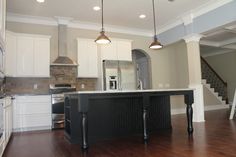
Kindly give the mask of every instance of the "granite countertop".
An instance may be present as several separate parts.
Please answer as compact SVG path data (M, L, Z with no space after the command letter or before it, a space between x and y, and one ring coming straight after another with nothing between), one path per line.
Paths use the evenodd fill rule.
M134 93L149 92L158 92L171 91L169 92L174 91L184 91L195 90L195 88L180 88L182 89L178 88L180 89L156 89L140 90L124 90L108 91L83 91L69 92L65 94L92 94L107 93L132 93L136 92Z
M5 98L7 96L13 97L16 96L31 96L44 95L52 95L49 93L9 93L5 94Z

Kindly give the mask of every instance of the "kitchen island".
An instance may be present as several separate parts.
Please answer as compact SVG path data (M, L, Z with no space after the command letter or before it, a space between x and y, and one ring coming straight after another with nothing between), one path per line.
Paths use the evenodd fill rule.
M65 94L65 137L72 143L80 143L83 149L87 149L88 145L96 141L120 137L137 135L138 136L142 135L144 141L147 141L149 137L149 133L162 129L171 129L170 97L174 95L183 95L186 106L187 122L187 131L190 136L193 132L192 120L193 112L192 106L193 102L193 89L165 89L163 90L144 90L122 91L95 91L73 92Z

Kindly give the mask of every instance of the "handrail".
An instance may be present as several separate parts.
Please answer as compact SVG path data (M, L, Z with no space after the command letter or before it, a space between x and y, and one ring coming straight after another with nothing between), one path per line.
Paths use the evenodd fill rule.
M218 74L208 63L202 56L201 58L201 63L202 73L202 77L207 80L207 82L211 84L211 85L220 96L222 96L223 100L225 100L228 105L228 99L227 88L227 84Z
M208 62L201 56L201 59L211 70L224 84L226 87L227 85L227 84L218 74L212 67L213 66L210 66Z

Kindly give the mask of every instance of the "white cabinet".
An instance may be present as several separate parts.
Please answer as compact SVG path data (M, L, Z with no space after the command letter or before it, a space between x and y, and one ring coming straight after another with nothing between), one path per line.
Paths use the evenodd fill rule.
M34 76L39 77L50 77L50 39L48 38L35 38L34 41Z
M16 76L16 71L17 73L16 67L17 59L16 61L17 56L16 45L17 42L16 37L17 39L16 35L10 32L7 32L6 37L6 49L7 53L5 55L5 75L8 76Z
M110 44L102 45L101 46L101 59L104 60L119 60L128 61L132 61L132 48L131 42L130 40L116 39L112 39L112 42Z
M97 44L93 41L95 40L91 39L78 38L77 41L77 55L78 59L77 60L79 65L78 68L78 77L81 78L97 78L98 76L98 57Z
M1 138L0 139L0 155L1 157L8 143L12 133L13 120L12 116L13 117L12 101L10 97L6 97L6 98L0 100L1 105L3 105L3 134Z
M6 0L0 0L0 46L3 47L4 47L5 43L4 45L5 41L5 25L6 21L5 23L6 19Z
M5 99L4 97L4 118L5 116L4 125L4 137L5 141L4 139L5 147L9 141L10 137L12 133L13 125L13 111L12 102L10 97L6 97Z
M17 43L16 47L17 51L16 55L17 61L16 67L17 71L17 76L29 76L33 74L34 72L34 59L33 61L34 55L33 51L34 49L34 39L31 37L22 36L18 36L17 39Z
M50 77L50 43L50 37L48 36L36 35L26 34L22 34L10 32L7 32L6 39L6 57L5 70L6 76L17 77Z
M14 131L23 131L38 130L51 129L51 95L40 95L38 96L16 96L15 101L14 99L13 118L13 125Z

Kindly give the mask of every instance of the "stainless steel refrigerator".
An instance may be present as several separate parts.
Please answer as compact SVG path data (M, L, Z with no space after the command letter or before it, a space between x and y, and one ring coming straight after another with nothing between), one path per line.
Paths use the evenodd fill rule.
M103 62L103 66L104 90L135 90L136 88L136 71L133 62L129 61L124 61L108 60L104 60Z

